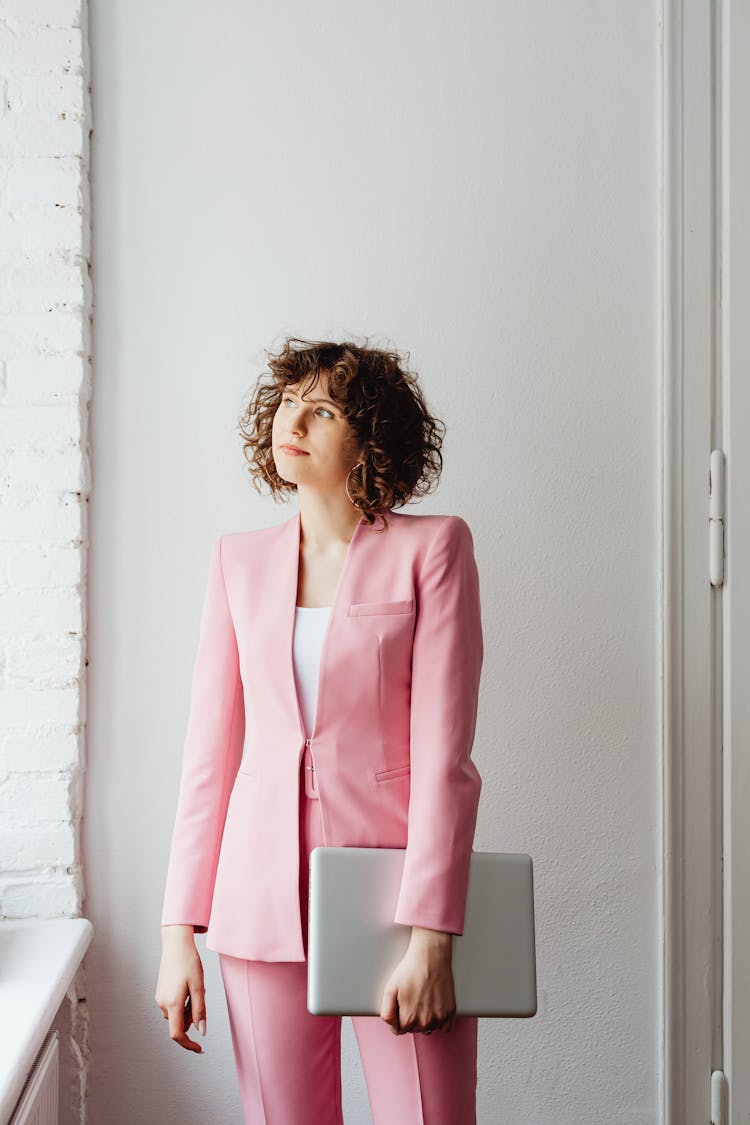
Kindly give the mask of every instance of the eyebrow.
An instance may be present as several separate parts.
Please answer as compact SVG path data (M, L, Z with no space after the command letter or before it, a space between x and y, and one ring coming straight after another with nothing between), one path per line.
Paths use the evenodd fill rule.
M315 399L306 400L315 403L328 403L335 408L338 409L338 406L331 400L324 398L319 398ZM296 397L300 397L298 393L288 388L286 393L294 395Z

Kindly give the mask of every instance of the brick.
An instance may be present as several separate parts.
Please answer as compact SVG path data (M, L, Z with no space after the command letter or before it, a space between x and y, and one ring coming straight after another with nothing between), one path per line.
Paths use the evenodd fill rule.
M0 730L0 778L10 771L29 772L57 770L72 770L79 760L82 737L82 733L71 726L68 730L57 728L48 733L18 734Z
M83 221L79 208L57 207L53 205L35 210L28 209L0 215L0 243L4 254L19 259L41 258L42 252L48 255L51 247L62 253L81 245ZM11 303L14 294L6 289L5 303Z
M70 775L62 773L39 774L34 778L33 789L33 801L29 800L29 775L9 773L0 786L0 808L2 812L0 823L6 828L22 825L37 825L46 820L70 820Z
M77 72L30 76L22 75L8 78L6 100L8 110L13 113L29 113L59 117L64 120L81 122L85 114L86 77L81 71Z
M52 636L70 633L76 636L82 632L82 618L83 598L79 589L72 587L68 589L11 589L4 594L3 628L6 635L17 634L20 638L23 634L42 633Z
M78 445L44 455L40 452L33 453L13 452L8 456L8 470L15 488L32 488L51 495L66 492L90 491L89 464ZM30 575L34 575L39 557L37 552L27 560L27 568ZM58 553L50 561L50 565L59 564L61 557Z
M88 301L80 264L61 259L49 261L6 270L0 294L0 314L75 311L82 318L86 317Z
M84 438L82 413L77 403L61 403L42 407L34 405L5 405L0 408L0 416L3 435L2 443L5 450L13 451L44 452L79 444ZM9 363L9 381L13 385L13 364Z
M83 202L86 178L84 165L79 157L71 156L62 158L28 157L10 163L7 174L5 190L6 205L9 210L14 211L24 205L47 205L62 204L68 206L80 206Z
M3 869L7 872L32 872L52 868L64 869L77 863L76 852L75 825L71 823L56 822L42 825L23 825L0 828L0 854L3 858Z
M63 355L50 355L28 354L15 357L5 365L5 400L6 405L53 402L58 398L67 399L76 397L82 384L86 384L90 378L92 365L87 356L74 353Z
M0 337L3 341L3 350L9 362L14 355L35 352L47 354L68 351L88 351L89 334L86 329L87 319L78 311L62 312L14 313L0 316Z
M76 725L81 721L80 709L81 703L79 689L75 686L57 690L30 691L21 689L0 691L0 739L6 730L13 727L33 727L45 723Z
M55 504L36 504L31 507L11 507L0 504L0 542L53 543L68 545L85 538L87 518L85 501L75 497L68 497Z
M27 27L36 24L42 24L59 27L80 27L82 16L82 0L33 0L33 4L26 0L3 0L3 19L12 24L21 23Z
M1 898L2 906L2 915L7 918L52 917L68 916L75 917L79 915L81 898L77 873L54 879L40 878L36 881L23 880L16 882L3 881Z
M30 691L52 688L76 687L82 671L83 637L80 633L75 636L63 633L55 637L21 638L8 643L5 654L8 670L6 686L11 687L15 684L21 684Z
M53 117L31 117L27 120L20 115L6 111L0 119L0 154L4 157L65 157L76 156L89 158L88 129L81 129L81 122Z
M21 30L11 27L8 22L0 25L0 66L6 75L43 75L55 73L69 73L82 69L83 40L81 27L52 27L39 23L30 23L23 19L24 26Z

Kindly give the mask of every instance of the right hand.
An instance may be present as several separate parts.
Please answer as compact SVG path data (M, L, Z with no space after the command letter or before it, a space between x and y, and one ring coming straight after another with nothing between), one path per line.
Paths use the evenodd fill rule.
M204 977L202 963L195 944L193 927L185 925L167 925L162 927L163 947L155 998L164 1018L168 1019L170 1038L187 1050L203 1053L201 1045L188 1037L184 1022L185 1000L190 996L192 1011L192 1021L197 1027L206 1016Z

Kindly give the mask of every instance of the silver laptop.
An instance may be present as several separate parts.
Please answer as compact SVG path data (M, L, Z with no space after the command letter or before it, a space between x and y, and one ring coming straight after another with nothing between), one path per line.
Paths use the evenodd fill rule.
M316 846L310 853L307 1007L310 1013L321 1015L379 1015L385 984L399 960L406 954L412 927L393 923L406 849ZM528 854L473 851L472 855L463 935L454 935L452 962L457 1015L533 1017L537 1008L532 859Z

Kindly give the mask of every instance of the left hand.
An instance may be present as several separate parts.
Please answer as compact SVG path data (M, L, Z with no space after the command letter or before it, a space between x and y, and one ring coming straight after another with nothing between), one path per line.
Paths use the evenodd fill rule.
M456 1005L452 966L452 934L413 926L409 948L388 980L383 994L380 1015L391 1027L393 1033L422 1032L428 1028L450 1031L456 1019Z

